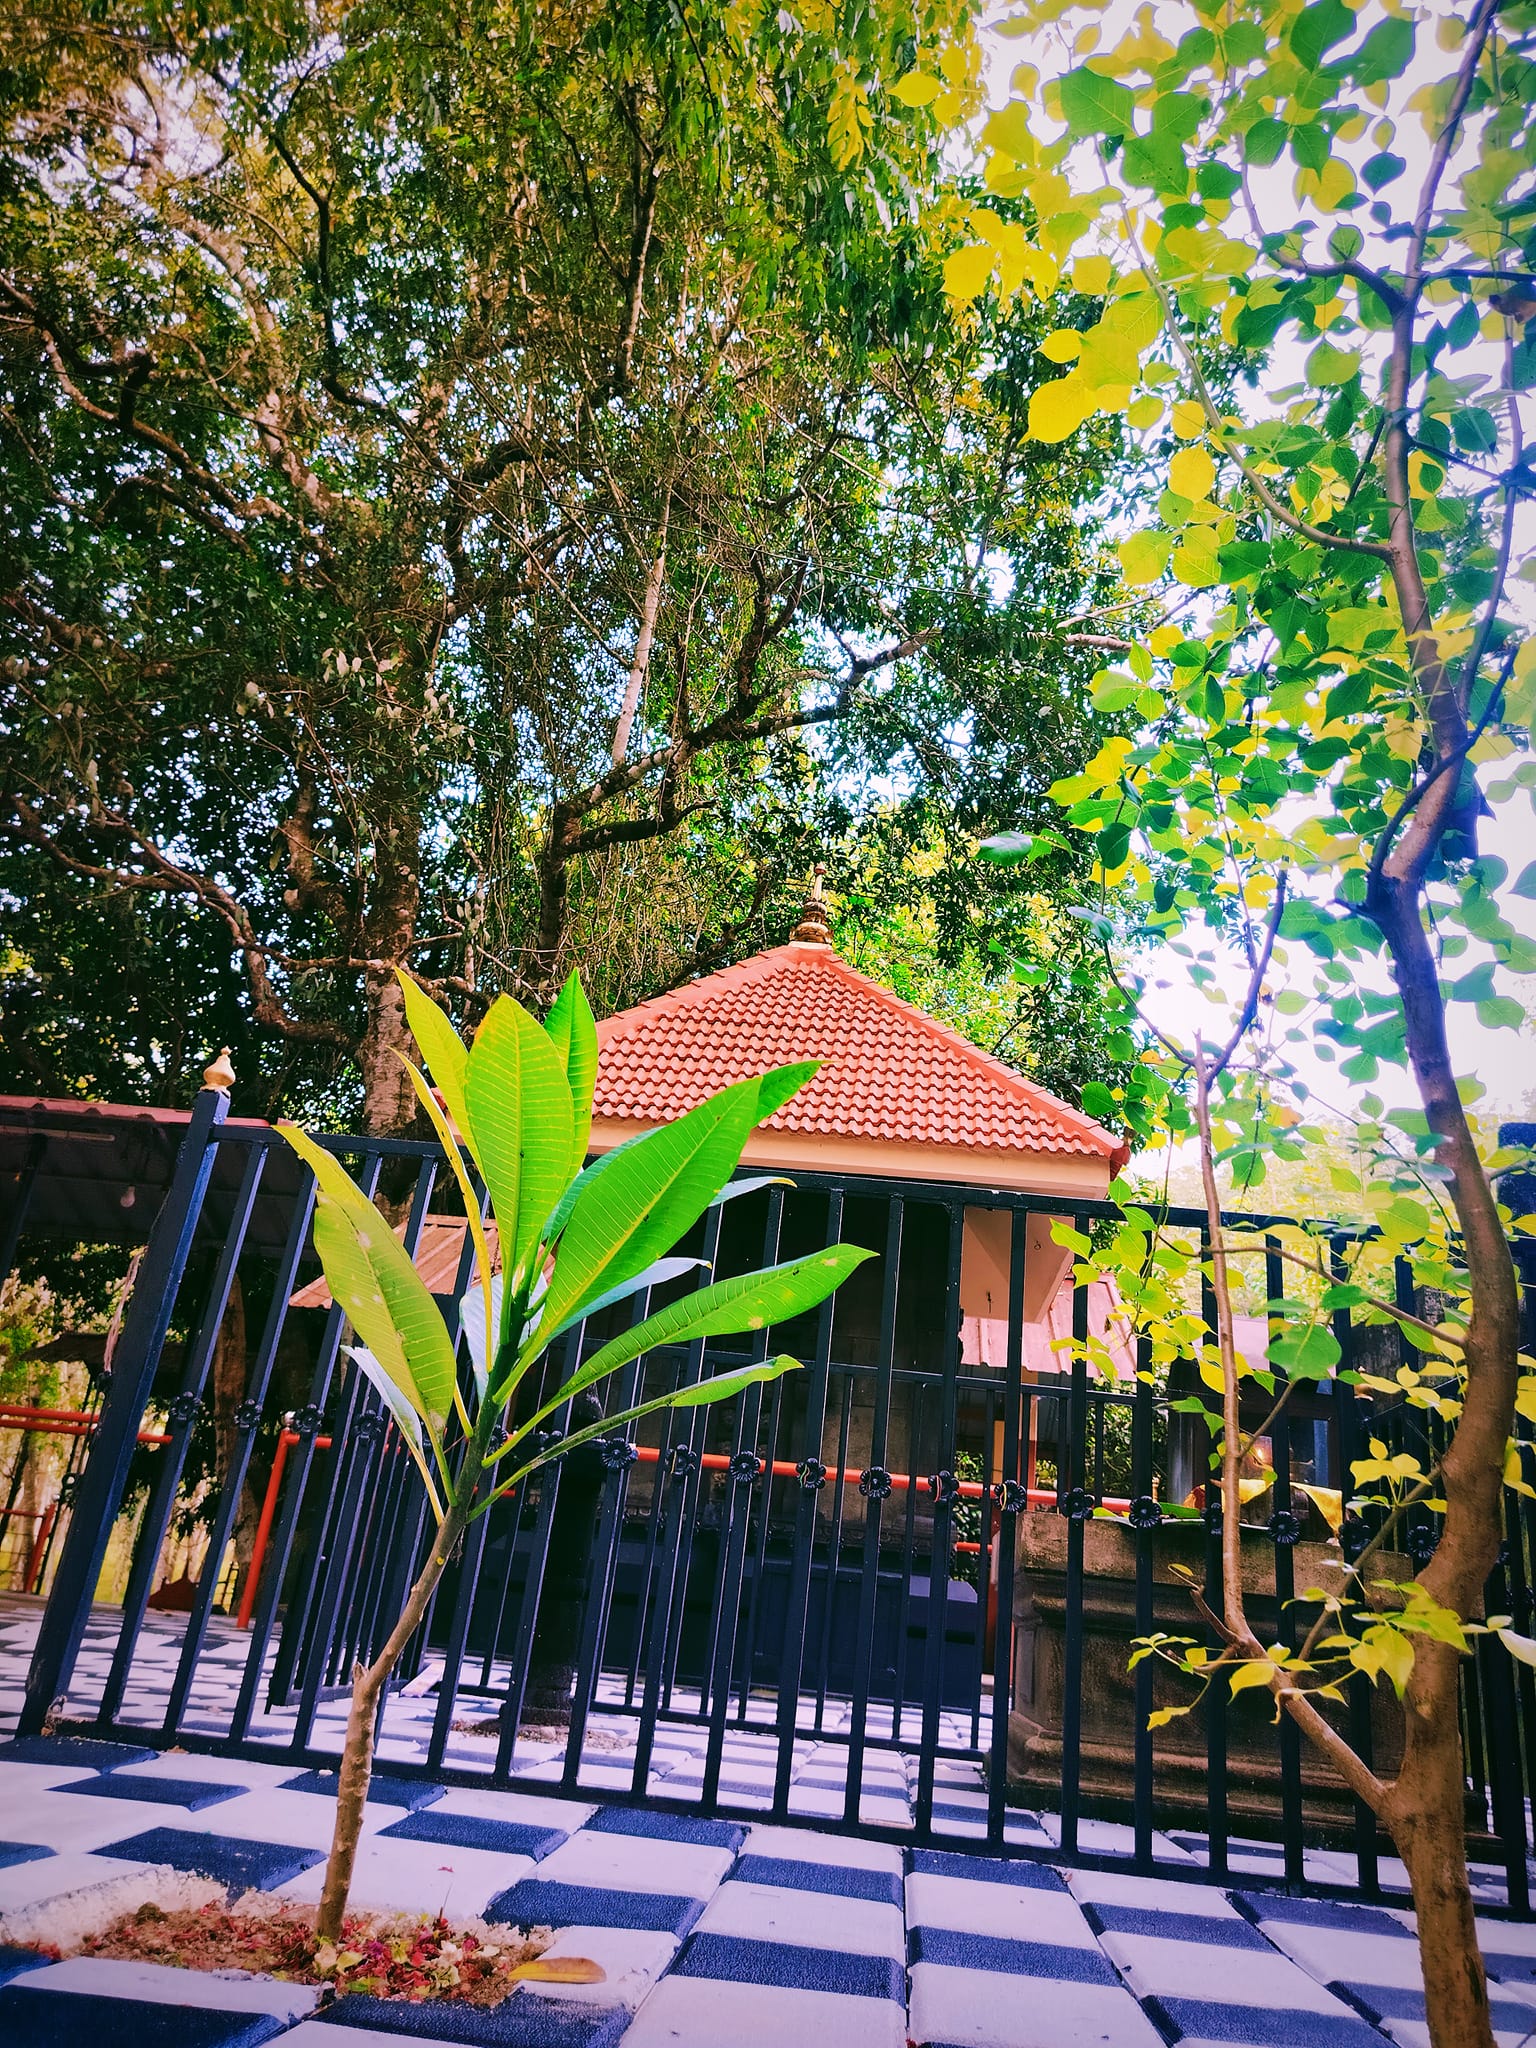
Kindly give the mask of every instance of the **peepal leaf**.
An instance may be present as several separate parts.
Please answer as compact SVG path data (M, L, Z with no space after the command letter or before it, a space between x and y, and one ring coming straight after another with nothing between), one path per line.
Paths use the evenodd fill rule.
M1135 102L1131 91L1117 81L1085 68L1079 68L1065 74L1060 85L1062 116L1075 136L1105 135L1126 136L1133 133Z
M1342 1354L1338 1341L1325 1326L1312 1326L1305 1329L1290 1329L1271 1339L1266 1348L1266 1356L1290 1377L1319 1380L1327 1377L1339 1363Z

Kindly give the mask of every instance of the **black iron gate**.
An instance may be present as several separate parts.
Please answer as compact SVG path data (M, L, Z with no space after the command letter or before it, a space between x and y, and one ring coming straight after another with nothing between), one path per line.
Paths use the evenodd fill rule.
M1348 1849L1336 1881L1377 1892L1378 1834L1366 1811L1320 1796L1291 1722L1266 1732L1216 1685L1191 1750L1150 1732L1154 1669L1125 1670L1129 1637L1196 1616L1169 1565L1170 1543L1217 1588L1219 1520L1168 1522L1169 1504L1200 1498L1204 1456L1168 1385L1092 1376L1079 1351L1054 1374L1039 1347L1027 1372L1024 1308L1034 1260L1055 1256L1036 1218L1069 1214L1081 1230L1117 1215L1110 1206L952 1186L802 1176L710 1212L687 1248L722 1276L842 1240L879 1253L823 1308L752 1343L796 1353L806 1370L721 1406L677 1411L550 1468L473 1526L395 1680L381 1723L391 1767L504 1783L530 1772L552 1788L989 1847L1117 1856L1152 1869L1183 1827L1209 1876L1225 1876L1234 1835L1268 1836L1287 1881L1307 1882L1309 1843ZM223 1096L205 1092L190 1121L140 1265L91 1454L78 1484L29 1675L23 1733L60 1718L167 1743L276 1747L303 1764L335 1756L350 1671L386 1634L429 1533L414 1469L344 1350L342 1314L315 1293L309 1173L267 1125L227 1122ZM1336 1376L1270 1425L1274 1483L1251 1530L1264 1598L1282 1633L1292 1629L1296 1546L1326 1537L1299 1480L1341 1488L1367 1433L1401 1437L1418 1425ZM1531 1670L1485 1642L1465 1675L1469 1823L1518 1911L1527 1907L1528 1790L1536 1775L1536 1691ZM391 1198L450 1315L468 1285L473 1252L432 1145L346 1138L329 1141L368 1190ZM187 1449L206 1420L210 1361L236 1280L259 1309L218 1483L188 1500ZM743 1360L743 1350L698 1343L634 1361L608 1398L611 1410ZM136 1437L152 1411L168 1440L139 1465L134 1553L120 1605L92 1608L108 1538L124 1509ZM185 1613L152 1606L167 1529L192 1507L208 1530L207 1559ZM1534 1503L1510 1493L1507 1548L1489 1597L1530 1633ZM965 1268L982 1217L997 1279L985 1334L963 1314ZM1346 1720L1365 1754L1381 1738L1381 1707L1357 1679ZM238 1585L221 1568L254 1496L261 1510ZM573 1329L549 1384L612 1329ZM1334 1317L1346 1361L1383 1336ZM1090 1293L1076 1287L1070 1331L1087 1335ZM1432 1538L1423 1519L1406 1530L1409 1554ZM163 1359L170 1332L180 1333L173 1386ZM1368 1521L1345 1522L1346 1545L1368 1541ZM1175 1211L1169 1223L1199 1233L1203 1217Z

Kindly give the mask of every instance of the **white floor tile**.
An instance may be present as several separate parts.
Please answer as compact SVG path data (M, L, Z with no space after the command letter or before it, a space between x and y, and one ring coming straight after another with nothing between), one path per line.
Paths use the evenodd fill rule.
M696 1925L698 1931L856 1954L904 1958L905 1930L901 1911L891 1905L732 1879L719 1886Z
M754 1824L743 1847L743 1854L812 1862L837 1867L880 1871L900 1876L904 1866L901 1849L887 1844L813 1830Z
M948 2048L1163 2048L1161 2037L1128 1991L1112 1985L1089 1985L920 1963L911 1972L910 2040L915 2048L941 2042Z
M535 1870L532 1858L400 1839L386 1839L374 1835L360 1841L351 1891L351 1904L360 1909L468 1916L481 1915L492 1898ZM316 1904L323 1888L325 1864L319 1863L274 1890L271 1896Z
M16 1981L38 1992L62 1991L128 1999L143 2002L235 2012L267 2013L287 2021L304 2017L314 2009L320 1995L315 1987L283 1982L273 1978L236 1971L210 1973L154 1964L79 1956L29 1973Z
M913 1871L906 1879L906 1916L909 1927L923 1926L984 1936L1080 1948L1094 1948L1094 1936L1077 1902L1066 1889L1029 1887Z
M734 1851L615 1833L583 1831L560 1846L537 1867L540 1879L581 1885L608 1886L671 1896L707 1898L735 1861Z
M541 1983L525 1987L536 1996L598 2008L622 2007L634 2012L669 1965L678 1947L676 1939L668 1934L605 1927L597 1928L573 1926L560 1929L544 1954L549 1957L581 1956L598 1964L605 1971L603 1982L588 1985Z
M901 2006L894 2001L821 1992L735 1984L706 1979L668 1977L647 1998L623 2038L623 2048L728 2048L792 2048L792 2044L835 2044L835 2048L905 2048L907 2033Z

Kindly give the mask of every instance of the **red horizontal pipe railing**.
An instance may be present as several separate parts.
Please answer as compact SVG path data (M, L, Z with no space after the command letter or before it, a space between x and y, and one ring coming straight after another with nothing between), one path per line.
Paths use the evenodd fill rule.
M298 1433L286 1430L280 1433L263 1503L237 1617L237 1626L249 1629L253 1616L259 1583L275 1517L289 1448L300 1441ZM915 1488L921 1493L932 1493L932 1481L926 1477L892 1474L892 1490ZM826 1476L828 1483L856 1486L863 1474L855 1468L830 1468ZM1057 1496L1054 1489L1028 1488L1027 1498L1030 1508L1055 1506ZM705 1453L700 1460L701 1469L728 1472L732 1459L725 1453ZM981 1481L958 1481L958 1496L972 1500L981 1500L989 1490ZM767 1468L774 1478L797 1478L800 1470L794 1461L776 1460ZM657 1446L637 1446L637 1461L655 1465L662 1454ZM1127 1510L1130 1501L1106 1497L1101 1505L1115 1513ZM958 1542L953 1547L961 1554L979 1553L979 1543ZM315 1437L316 1448L330 1448L331 1438Z
M98 1425L98 1417L83 1411L54 1410L0 1402L0 1429L17 1429L32 1433L54 1434L75 1437L91 1434ZM136 1437L139 1443L166 1444L173 1440L169 1434L141 1430Z
M914 1487L921 1493L932 1493L932 1482L928 1477L891 1474L892 1490L901 1491ZM828 1483L857 1486L863 1474L855 1468L829 1468L825 1476ZM1055 1506L1058 1497L1055 1488L1027 1488L1028 1505L1032 1507ZM981 1481L958 1481L956 1490L962 1499L981 1500L990 1489ZM704 1470L728 1471L732 1460L727 1454L705 1454L699 1461ZM773 1477L798 1478L799 1466L793 1461L775 1460L769 1468ZM1105 1496L1101 1505L1112 1512L1126 1512L1130 1506L1129 1499ZM661 1454L657 1447L639 1446L637 1450L638 1462L656 1464Z

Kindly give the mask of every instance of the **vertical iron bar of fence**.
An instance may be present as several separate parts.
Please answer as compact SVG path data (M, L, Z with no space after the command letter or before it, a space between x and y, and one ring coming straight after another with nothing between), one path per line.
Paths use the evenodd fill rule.
M903 1546L898 1578L897 1636L891 1737L898 1746L902 1738L910 1644L913 1566L915 1551L915 1526L919 1478L918 1467L926 1419L928 1382L917 1376L907 1382L909 1423L906 1485L903 1521Z
M819 1735L823 1730L834 1636L836 1592L840 1567L846 1497L846 1488L840 1482L833 1489L827 1540L827 1574L816 1669L817 1677L813 1728ZM847 1471L854 1385L853 1374L845 1372L839 1406L839 1424L835 1469L840 1475Z
M339 1504L309 1580L316 1591L299 1627L305 1645L301 1691L292 1742L296 1754L307 1748L332 1643L350 1581L358 1534L358 1520L363 1490L374 1474L383 1416L360 1371L343 1380L343 1404L333 1428L333 1464L338 1476L331 1501ZM429 1155L420 1164L403 1234L403 1249L414 1261L437 1173L439 1160Z
M664 1703L670 1705L673 1672L684 1628L688 1564L683 1552L685 1533L699 1521L698 1501L707 1488L700 1466L700 1453L707 1440L708 1407L690 1410L684 1438L672 1450L670 1521L661 1543L661 1559L652 1596L654 1604L648 1636L645 1691L636 1744L633 1786L638 1796L647 1791L657 1720ZM703 1253L707 1269L713 1276L718 1257L722 1210L718 1206L706 1214ZM702 1376L705 1342L701 1337L690 1344L676 1387L695 1386ZM644 1612L637 1617L637 1629L646 1626Z
M161 1448L156 1474L124 1596L120 1632L98 1710L98 1720L105 1726L114 1720L119 1709L195 1424L205 1377L223 1321L267 1157L265 1146L250 1145L226 1237L218 1259L199 1328L189 1348L178 1392L168 1411L171 1442ZM204 1569L217 1577L219 1560L210 1549Z
M879 1583L879 1558L883 1502L891 1488L886 1462L895 1344L896 1312L905 1205L899 1193L889 1196L869 1459L859 1482L864 1505L863 1551L853 1665L850 1723L843 1820L850 1827L858 1824L872 1672Z
M708 1666L708 1734L700 1799L706 1809L714 1808L717 1799L738 1627L741 1589L754 1492L762 1473L756 1447L761 1411L761 1388L755 1385L738 1397L738 1419L731 1464L722 1568L718 1581L720 1606L715 1618L711 1660ZM771 1189L760 1265L765 1268L777 1262L784 1203L782 1189ZM750 1354L753 1363L766 1359L768 1331L755 1332Z
M1533 1504L1528 1497L1507 1495L1512 1626L1517 1633L1528 1636L1532 1633L1532 1560ZM1515 1674L1518 1688L1520 1734L1528 1799L1536 1789L1536 1674L1522 1659ZM1516 1435L1523 1442L1530 1442L1534 1433L1530 1421L1517 1415Z
M651 1468L651 1488L647 1519L646 1538L636 1594L636 1618L632 1651L625 1679L624 1706L632 1711L639 1686L647 1633L646 1621L654 1589L658 1552L665 1520L665 1475L669 1467L678 1410L662 1411L656 1461Z
M372 1427L385 1419L365 1396L346 1433L345 1447L340 1429L334 1433L341 1482L333 1498L338 1504L335 1532L320 1575L321 1585L305 1655L299 1702L288 1746L296 1758L306 1753L328 1666L328 1657L340 1605L348 1585L356 1543L363 1491L372 1471L377 1448ZM365 1421L371 1426L366 1429L358 1427Z
M998 1453L997 1388L991 1383L984 1390L981 1487L977 1540L976 1592L978 1609L976 1683L971 1706L970 1747L979 1755L985 1756L981 1736L982 1705L985 1694L985 1667L991 1646L988 1642L992 1587L992 1564L997 1502L994 1490L1002 1475L992 1469Z
M645 1628L645 1685L638 1728L631 1786L635 1798L646 1798L657 1722L665 1686L682 1534L689 1524L693 1491L701 1482L696 1452L691 1442L682 1442L673 1451L663 1509L665 1520L660 1545L660 1561L649 1616L642 1610L637 1620L637 1629ZM662 1484L661 1466L657 1466L657 1486Z
M530 1540L509 1671L507 1696L501 1710L501 1726L494 1774L500 1779L509 1776L518 1738L531 1666L537 1620L547 1565L560 1481L559 1462L543 1466L539 1483L539 1504ZM582 1320L568 1334L562 1358L561 1383L570 1378L580 1363L586 1325ZM568 1425L569 1405L548 1419L552 1431L563 1432ZM522 1481L524 1499L529 1481Z
M964 1233L964 1209L958 1201L947 1205L949 1236L946 1274L937 1470L933 1490L923 1714L915 1808L915 1827L920 1840L931 1834L933 1796L947 1662L948 1612L953 1514L957 1392L961 1330L960 1289Z
M1274 1500L1270 1524L1277 1617L1277 1640L1292 1652L1297 1644L1293 1545L1301 1532L1291 1492L1290 1419L1281 1411L1270 1426ZM1287 1884L1300 1885L1305 1879L1303 1836L1301 1730L1287 1712L1279 1716L1280 1769L1283 1843ZM1285 1277L1277 1239L1270 1235L1265 1238L1265 1279L1267 1300L1274 1302L1283 1298ZM1272 1337L1281 1333L1278 1318L1272 1313L1266 1317L1266 1327Z
M769 1388L767 1421L763 1439L766 1470L760 1498L757 1534L749 1585L744 1630L738 1640L736 1673L737 1705L737 1725L745 1728L767 1602L766 1581L775 1487L779 1483L773 1468L779 1461L779 1439L781 1424L786 1418L782 1381L775 1381Z
M747 1464L760 1465L755 1446L761 1407L760 1389L754 1386L740 1396L740 1416L733 1454L724 1549L725 1567L721 1580L724 1606L718 1620L714 1656L708 1675L708 1732L700 1801L706 1812L717 1806L724 1737L730 1701L730 1678L737 1636L740 1594L755 1487L760 1483L761 1471L749 1473Z
M0 1283L7 1278L15 1266L36 1183L49 1141L44 1133L38 1132L30 1137L23 1166L18 1175L11 1205L0 1240Z
M632 1439L623 1433L605 1440L605 1473L595 1536L591 1550L586 1610L573 1690L571 1716L562 1781L568 1791L578 1786L586 1726L596 1697L622 1535L629 1474L637 1457ZM621 1413L636 1405L645 1359L639 1358L625 1368L619 1387L616 1412ZM649 1312L650 1289L636 1297L633 1320L638 1324Z
M1344 1376L1354 1369L1355 1339L1350 1309L1345 1305L1332 1312L1332 1331L1341 1351L1334 1378L1332 1411L1335 1470L1328 1475L1330 1483L1339 1489L1341 1511L1340 1544L1344 1559L1351 1561L1361 1548L1362 1534L1358 1520L1347 1512L1353 1484L1352 1465L1359 1452L1359 1430L1354 1386ZM1354 1836L1358 1889L1365 1898L1380 1896L1376 1816L1364 1801L1354 1799ZM1354 1750L1368 1766L1372 1764L1372 1685L1364 1673L1355 1673L1347 1682L1349 1740ZM1349 1278L1344 1237L1336 1235L1330 1241L1330 1274L1337 1286Z
M777 1750L772 1809L775 1818L786 1818L793 1762L820 1491L826 1476L822 1460L836 1296L828 1295L819 1309L814 1363L807 1385L806 1410L799 1469L800 1487L778 1677ZM841 1242L844 1207L843 1191L839 1186L828 1193L826 1243L829 1248ZM829 1549L825 1598L830 1611L836 1560ZM840 1496L843 1477L839 1466L837 1484ZM825 1688L824 1664L819 1683Z
M471 1525L461 1549L460 1600L456 1609L428 1747L428 1765L435 1770L441 1763L452 1721L460 1673L468 1639L470 1612L489 1525L488 1511ZM399 1614L407 1584L414 1582L427 1509L426 1496L413 1470L407 1472L400 1466L409 1492L391 1526L386 1554L388 1564L380 1588L379 1608L388 1616ZM457 1369L463 1377L465 1368L457 1366L462 1301L476 1263L474 1236L466 1221L450 1294L433 1296L455 1347ZM413 1647L407 1645L379 1696L377 1728L381 1732L391 1690ZM428 1642L436 1605L436 1590L414 1638L417 1644ZM369 1632L364 1636L365 1654L371 1659L377 1653L370 1618ZM465 1580L471 1587L469 1601L461 1599ZM388 1619L383 1630L386 1639L394 1624ZM487 1365L492 1338L486 1330Z
M1063 1667L1061 1823L1061 1848L1067 1855L1077 1850L1080 1810L1085 1522L1092 1503L1085 1486L1085 1443L1088 1394L1085 1343L1089 1330L1087 1284L1073 1281L1072 1346L1067 1458L1059 1462L1057 1475L1068 1478L1064 1506L1067 1514ZM1073 1216L1073 1229L1081 1232L1084 1218Z
M1492 1808L1505 1868L1508 1907L1521 1916L1529 1915L1530 1889L1526 1858L1526 1814L1518 1732L1518 1703L1510 1654L1496 1637L1483 1637L1479 1646L1479 1660L1484 1666L1484 1691L1489 1703L1488 1721ZM1507 1614L1510 1604L1503 1551L1488 1580L1485 1611ZM1506 1527L1512 1492L1505 1490Z
M70 1523L31 1661L17 1732L35 1736L68 1691L144 1413L201 1212L215 1158L213 1133L228 1115L228 1094L205 1088L199 1092L135 1280L114 1354L111 1383L71 1509Z
M1151 1338L1140 1334L1136 1340L1136 1384L1132 1409L1131 1480L1131 1521L1135 1558L1136 1636L1144 1639L1153 1633L1156 1530L1160 1517L1153 1491L1154 1390L1152 1383ZM1153 1732L1150 1725L1156 1660L1148 1654L1137 1666L1133 1678L1133 1800L1134 1856L1138 1869L1151 1870L1153 1860L1154 1778Z
M496 1777L509 1778L522 1725L522 1702L528 1698L528 1670L532 1664L532 1637L539 1622L539 1600L545 1588L545 1568L549 1562L549 1537L555 1525L555 1506L559 1500L559 1465L547 1463L539 1480L539 1509L528 1540L528 1566L522 1578L522 1601L518 1606L518 1625L512 1640L512 1664L506 1676L506 1699L502 1704L502 1734L496 1746ZM525 1498L529 1483L524 1479L521 1490ZM578 1325L578 1340L583 1326Z
M232 1740L245 1740L253 1713L314 1450L314 1440L345 1322L343 1310L334 1303L327 1313L303 1411L296 1415L298 1443L286 1473L286 1489L256 1594L250 1642L231 1729ZM252 1408L259 1408L288 1311L289 1300L308 1235L316 1188L307 1170L274 1278L273 1298L249 1390ZM357 1178L363 1191L371 1200L383 1161L375 1153ZM242 1477L259 1416L245 1429L239 1464Z
M1227 1744L1226 1713L1229 1681L1224 1669L1212 1677L1206 1695L1207 1721L1207 1814L1208 1868L1213 1875L1224 1879L1228 1873ZM1206 1542L1206 1601L1219 1615L1225 1608L1222 1562L1222 1505L1219 1490L1213 1489L1208 1445L1206 1473L1203 1489ZM1214 1339L1216 1317L1214 1290L1210 1274L1212 1243L1207 1228L1200 1232L1201 1269L1201 1312L1206 1356ZM1208 1631L1208 1646L1218 1651L1223 1647L1218 1633Z
M1007 1332L1003 1405L1003 1440L1001 1466L996 1483L997 1603L993 1638L991 1724L989 1733L987 1838L990 1846L1001 1849L1005 1840L1009 1724L1013 1673L1013 1613L1016 1551L1019 1514L1028 1511L1022 1476L1028 1424L1021 1425L1023 1406L1023 1308L1029 1215L1016 1207L1011 1213ZM990 1581L990 1562L984 1549L979 1576L984 1589Z

